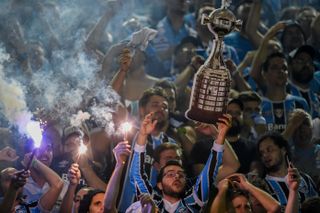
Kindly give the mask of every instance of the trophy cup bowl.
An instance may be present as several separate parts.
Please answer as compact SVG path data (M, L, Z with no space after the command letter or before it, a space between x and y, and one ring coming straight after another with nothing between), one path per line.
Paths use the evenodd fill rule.
M203 65L198 70L194 77L194 79L189 107L185 114L187 118L205 123L215 124L218 120L226 111L231 83L231 76L229 71L224 64L222 53L223 47L223 37L232 31L240 29L242 22L236 19L235 15L224 5L220 8L215 10L208 16L203 15L201 22L208 27L215 37L210 55Z

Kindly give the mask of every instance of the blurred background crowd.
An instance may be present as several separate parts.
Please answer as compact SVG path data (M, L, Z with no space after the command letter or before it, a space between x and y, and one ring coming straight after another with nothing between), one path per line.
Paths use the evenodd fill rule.
M232 77L231 91L225 113L214 126L189 120L184 115L189 106L194 75L210 54L214 37L206 25L201 24L202 16L208 15L226 1L214 0L1 0L0 6L0 212L207 212L320 212L320 18L320 1L313 0L233 0L229 8L243 23L240 31L235 31L225 36L222 57ZM33 121L40 121L43 139L37 149L26 127ZM128 121L133 127L124 132L122 125Z

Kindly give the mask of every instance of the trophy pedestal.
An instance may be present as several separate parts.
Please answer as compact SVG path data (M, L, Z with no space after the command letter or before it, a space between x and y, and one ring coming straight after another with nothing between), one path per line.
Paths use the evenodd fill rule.
M203 122L204 123L212 124L216 124L219 118L223 116L222 115L226 113L225 110L222 112L215 112L211 111L201 110L200 109L195 107L190 107L192 108L186 111L186 116L190 119Z

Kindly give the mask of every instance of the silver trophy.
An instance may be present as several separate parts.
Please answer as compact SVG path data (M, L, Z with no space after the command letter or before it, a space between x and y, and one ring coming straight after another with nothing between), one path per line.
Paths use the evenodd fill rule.
M203 25L207 25L208 29L213 33L214 37L212 49L210 55L203 65L199 69L195 75L194 80L189 107L186 113L187 118L205 123L210 123L215 124L217 121L226 111L231 82L231 76L223 60L222 52L223 52L223 37L234 30L240 31L242 20L237 20L235 16L228 8L230 1L224 0L222 4L221 8L215 9L209 16L203 15L201 22Z

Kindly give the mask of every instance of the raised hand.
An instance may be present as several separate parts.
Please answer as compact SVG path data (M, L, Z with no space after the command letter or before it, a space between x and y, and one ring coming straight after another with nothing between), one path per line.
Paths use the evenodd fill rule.
M307 119L308 119L308 114L304 111L300 109L295 109L297 110L294 110L291 114L289 118L288 125L294 129L295 130L299 127L300 127L303 122Z
M115 15L118 10L119 12L119 9L121 9L123 2L120 0L109 0L105 3L107 4L106 7L106 12L111 16Z
M128 157L131 153L131 147L128 142L129 141L125 141L118 143L116 147L113 149L113 153L115 157L117 166L125 163Z
M235 187L243 190L248 190L248 189L250 185L249 181L247 179L244 175L239 173L234 173L236 174L233 174L227 177L232 183Z
M264 36L264 40L267 41L271 39L281 30L285 28L287 24L285 22L281 21L279 22L278 22L270 28L269 29L265 35Z
M124 48L121 53L119 57L120 69L122 71L128 72L126 71L128 71L132 61L132 57L131 54L130 49L126 48Z
M26 168L30 161L30 160L34 160L32 161L36 160L36 158L37 154L34 155L33 159L31 159L32 152L28 153L27 152L24 156L23 160L21 162L22 165ZM31 166L30 168L32 167L32 163L31 162Z
M194 68L196 69L198 69L194 71L196 71L203 65L205 61L205 60L202 56L196 55L197 56L193 56L191 60L191 63Z
M228 190L231 185L231 181L229 179L225 178L226 179L222 179L218 184L217 187L219 191L220 193L220 191L224 191Z
M143 194L139 196L140 201L142 210L142 213L153 213L157 212L157 208L152 198L149 194Z
M12 188L17 190L18 189L22 187L26 184L27 180L30 176L30 171L28 170L20 170L22 171L18 171L14 173L11 177L10 187L12 187Z
M297 168L294 168L292 164L290 163L289 167L288 168L288 173L287 178L288 178L287 182L288 180L288 185L289 189L293 191L297 191L299 187L299 185L301 181L301 177L299 172Z
M142 135L146 136L150 134L155 128L157 123L157 120L153 120L153 115L154 113L152 112L145 116L144 120L142 122L140 128L140 132L138 132Z
M232 121L232 116L229 114L223 114L223 116L219 118L217 124L219 135L223 136L224 137L229 129L230 129Z
M68 174L68 178L71 185L78 185L81 177L80 168L79 170L79 165L75 163L73 163L69 169Z
M0 151L0 160L12 162L17 160L20 157L16 155L16 151L10 147L8 146L7 146L1 150Z
M217 137L218 133L218 130L215 125L211 124L197 122L195 128L197 131L203 134L208 136Z

